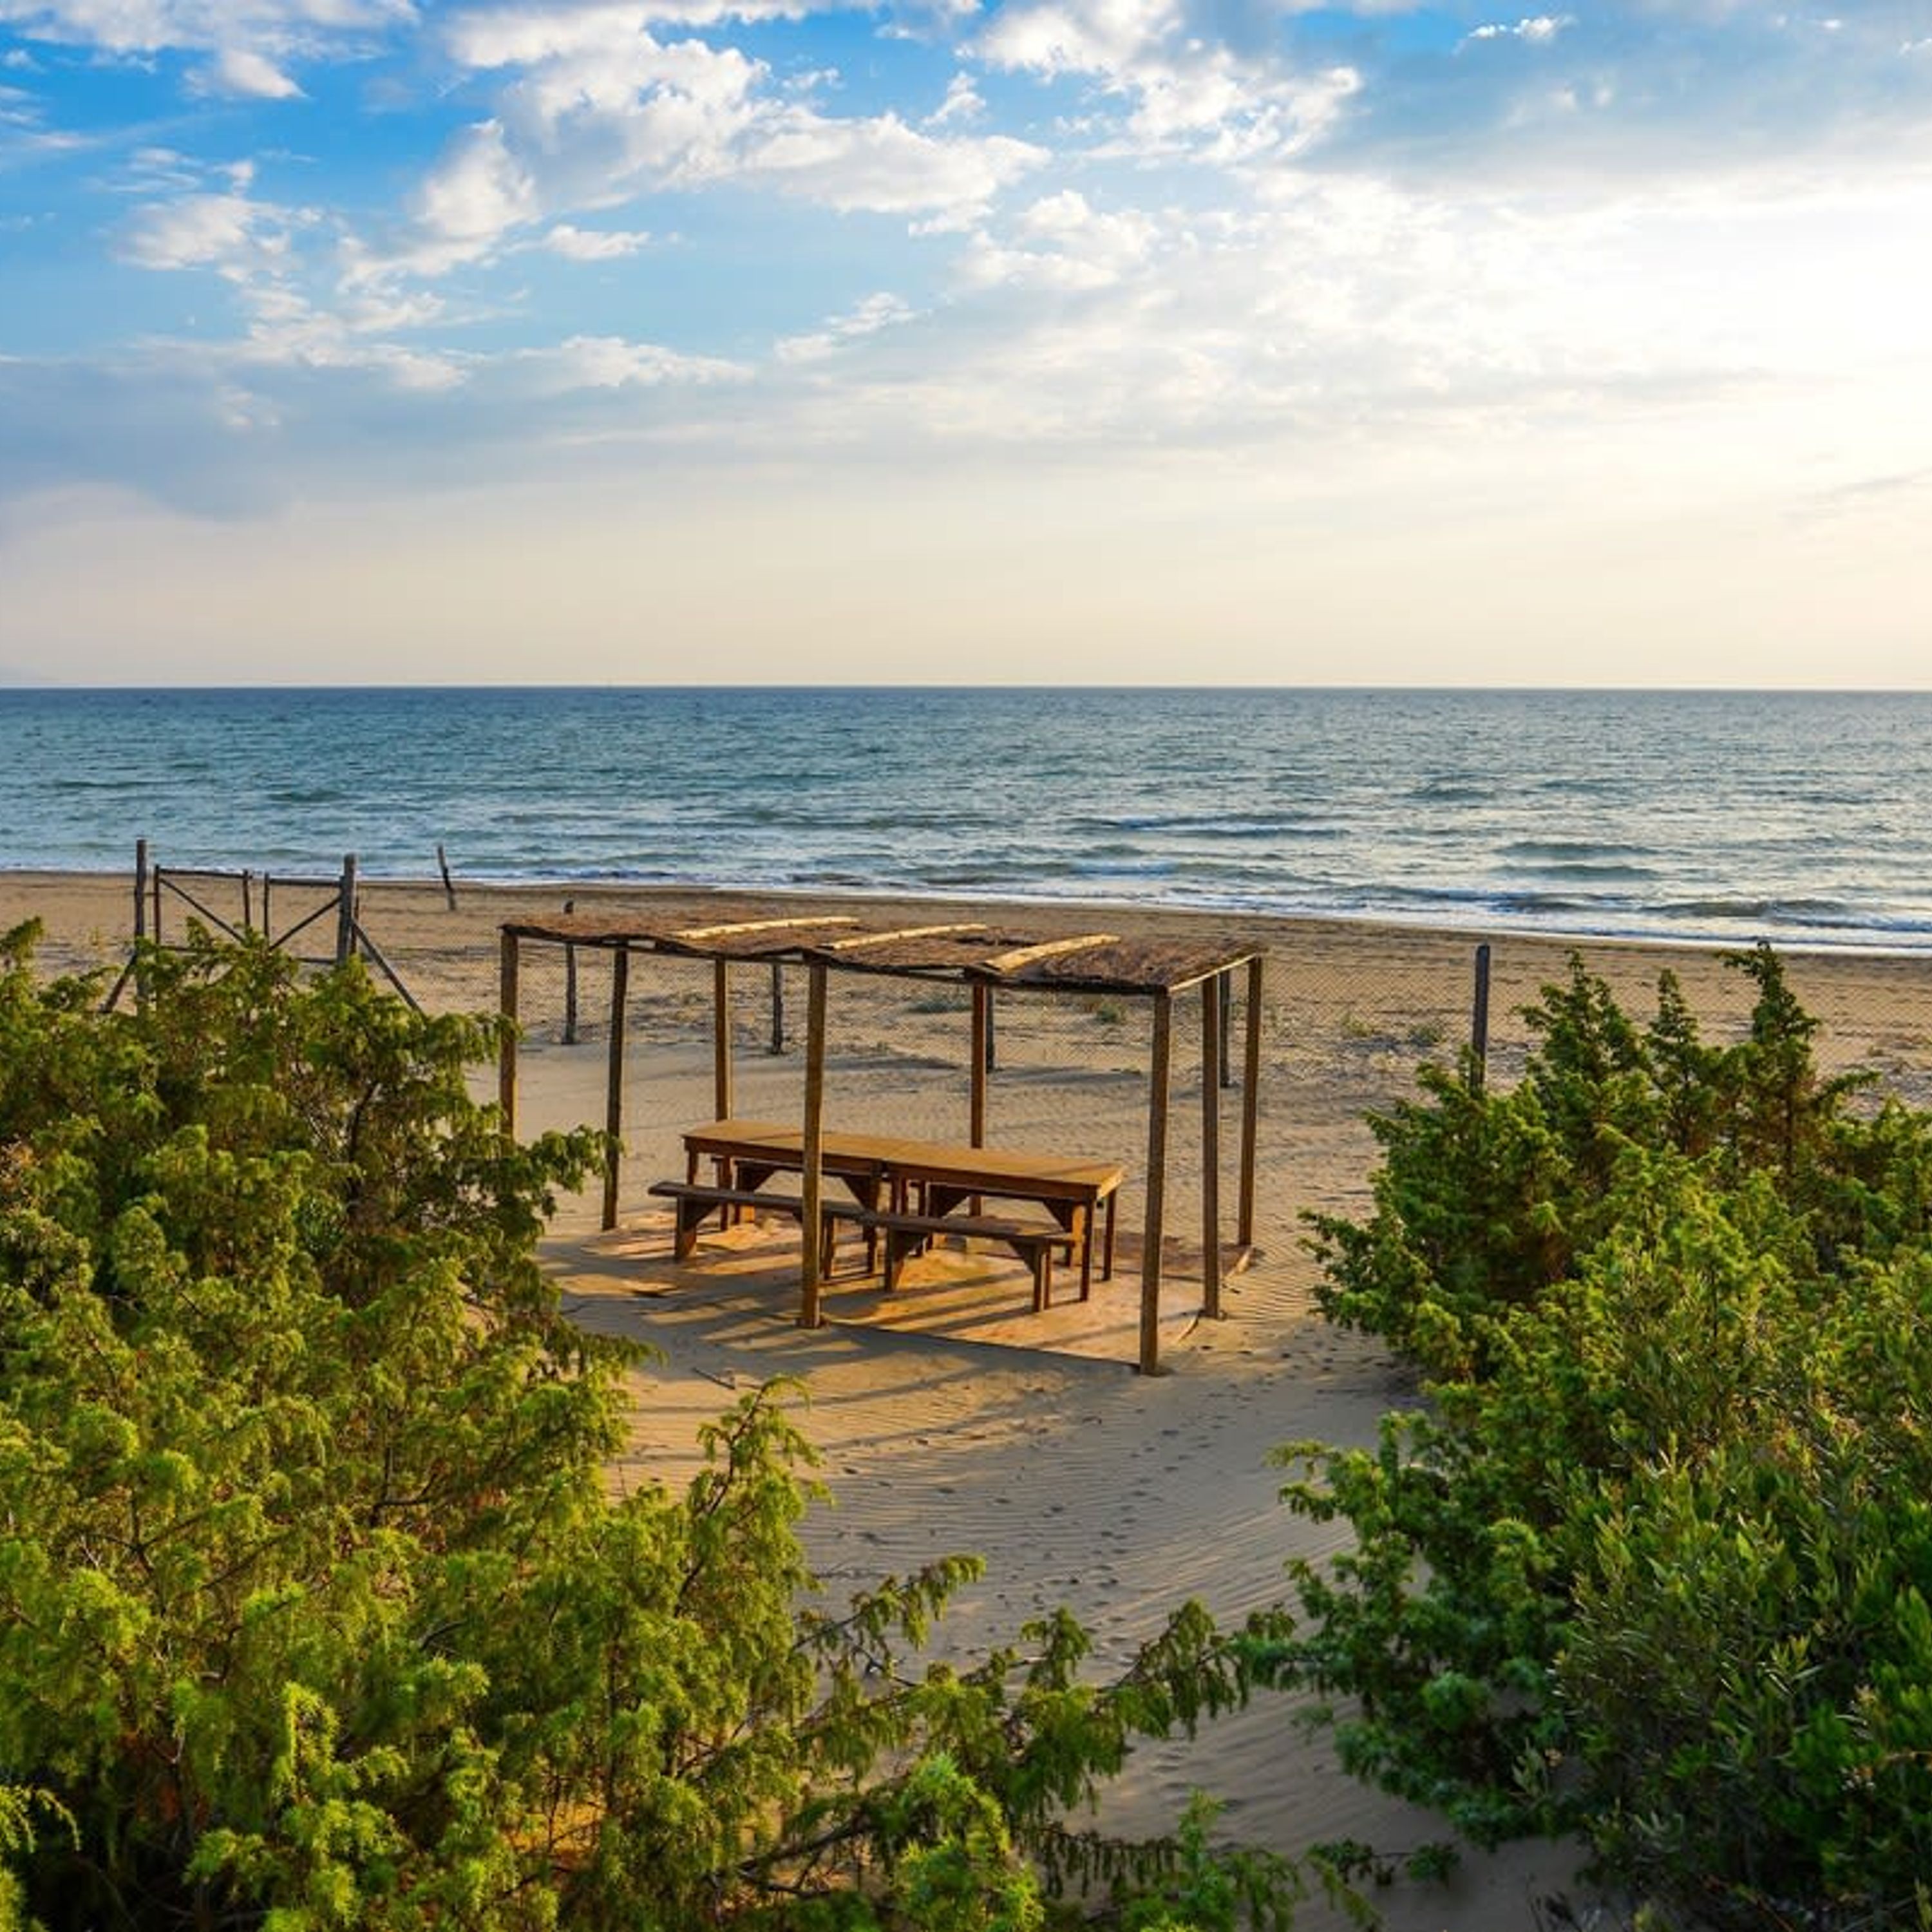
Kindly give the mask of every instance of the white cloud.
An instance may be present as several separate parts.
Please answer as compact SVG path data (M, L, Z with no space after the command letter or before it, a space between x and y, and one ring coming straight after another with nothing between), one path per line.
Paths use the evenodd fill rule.
M987 112L986 104L970 76L961 71L952 76L944 102L928 118L927 125L941 126L956 122L975 122L983 119Z
M1037 200L1014 218L1012 242L999 243L983 231L976 234L959 266L961 278L968 286L985 287L1010 285L1070 290L1092 290L1116 286L1151 258L1160 238L1159 224L1140 212L1098 214L1077 190L1066 190Z
M862 120L833 119L806 110L790 110L771 118L745 146L743 176L842 211L907 214L963 223L1002 188L1046 161L1045 152L1029 143L1000 136L971 140L940 140L920 133L890 114Z
M1286 157L1303 150L1332 126L1341 107L1361 84L1353 69L1337 67L1299 74L1270 53L1250 55L1197 33L1178 0L1036 0L1036 4L1004 10L980 37L974 50L992 65L1045 77L1089 76L1130 105L1126 127L1102 146L1139 154L1186 153L1214 165L1234 166L1266 156Z
M686 355L658 345L610 337L574 337L554 349L519 351L508 365L520 373L534 392L549 396L586 389L599 390L740 382L752 374L745 365L722 358Z
M148 55L171 50L218 52L232 47L275 50L319 49L343 37L359 36L409 22L416 17L414 0L0 0L0 22L15 26L25 35L56 43L91 46L114 55Z
M818 332L784 338L776 346L776 353L782 363L796 364L824 361L842 346L914 320L915 312L897 296L880 292L868 296L848 314L832 320Z
M502 124L490 121L471 126L459 137L441 166L424 182L417 197L416 212L422 224L438 238L460 244L492 243L501 233L540 212L536 185L512 153Z
M282 246L278 215L240 194L190 194L169 203L149 205L138 211L127 232L124 250L128 258L146 268L160 270L210 267L234 273L265 249L278 251Z
M302 89L267 56L256 52L231 47L221 50L202 83L208 92L268 100L301 98Z
M542 244L546 249L568 260L580 262L608 261L629 257L650 244L650 234L642 231L585 230L568 223L559 223L548 231Z
M1513 25L1492 23L1477 26L1466 38L1474 41L1496 39L1516 39L1536 44L1552 44L1562 31L1575 25L1574 16L1541 16L1521 19Z

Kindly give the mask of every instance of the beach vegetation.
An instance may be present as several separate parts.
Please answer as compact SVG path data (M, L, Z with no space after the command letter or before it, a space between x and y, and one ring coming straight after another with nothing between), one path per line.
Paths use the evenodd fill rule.
M43 978L26 928L0 941L0 1927L335 1928L821 1932L1030 1932L1079 1912L1114 1924L1286 1924L1303 1879L1293 1864L1216 1850L1198 1812L1170 1840L1125 1845L1069 1823L1140 1738L1184 1731L1247 1695L1254 1654L1188 1604L1114 1676L1094 1669L1087 1631L1060 1614L972 1661L922 1661L932 1625L977 1565L962 1554L830 1601L806 1562L799 1526L818 1496L812 1453L782 1386L749 1390L703 1433L704 1468L685 1488L609 1484L631 1400L650 1397L638 1352L570 1324L535 1246L557 1196L596 1172L602 1136L552 1132L518 1144L466 1084L499 1041L497 1021L416 1014L351 965L312 979L261 942L142 952L134 1010L102 1013L99 980Z
M1419 1374L1418 1402L1387 1418L1372 1449L1289 1445L1288 1504L1304 1516L1353 1528L1345 1555L1294 1568L1300 1622L1266 1661L1280 1679L1324 1694L1342 1760L1363 1778L1436 1810L1478 1845L1532 1833L1578 1838L1646 1923L1660 1927L1849 1928L1926 1923L1932 1837L1932 1119L1817 1070L1813 1021L1790 992L1779 960L1762 947L1729 957L1755 993L1748 1031L1709 1042L1669 974L1647 1019L1629 1014L1579 960L1526 1013L1535 1040L1520 1083L1485 1088L1468 1066L1424 1068L1418 1096L1372 1123L1382 1151L1369 1214L1315 1220L1325 1312L1388 1340Z

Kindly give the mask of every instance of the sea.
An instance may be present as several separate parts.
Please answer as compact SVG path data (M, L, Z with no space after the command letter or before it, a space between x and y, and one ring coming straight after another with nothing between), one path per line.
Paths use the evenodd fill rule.
M459 880L608 882L1170 905L1576 935L1932 950L1932 694L1258 688L1053 688L0 689L0 868L129 872L140 837L161 864L331 876L351 852L364 875L433 878L442 856Z

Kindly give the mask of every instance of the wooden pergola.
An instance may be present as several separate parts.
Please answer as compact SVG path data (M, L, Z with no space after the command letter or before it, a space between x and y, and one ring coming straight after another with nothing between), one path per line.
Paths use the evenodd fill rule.
M1014 992L1148 999L1153 1006L1138 1358L1142 1372L1156 1372L1174 1001L1198 988L1202 1018L1201 1183L1204 1313L1220 1316L1223 1269L1221 1238L1220 1074L1223 1002L1237 970L1246 969L1246 991L1236 1246L1244 1253L1253 1244L1263 956L1258 948L1196 939L1131 940L1106 932L1046 938L979 920L908 926L748 906L698 926L624 910L504 923L501 928L501 1011L508 1021L500 1066L500 1096L506 1132L516 1130L520 963L526 945L554 945L608 951L612 956L606 1120L610 1144L604 1182L602 1226L616 1226L630 964L634 955L658 954L712 962L714 1102L720 1120L733 1114L732 966L801 964L809 975L803 1114L802 1325L820 1325L820 1220L828 979L835 970L962 985L970 990L972 1034L969 1135L973 1146L985 1144L988 1054L994 993Z

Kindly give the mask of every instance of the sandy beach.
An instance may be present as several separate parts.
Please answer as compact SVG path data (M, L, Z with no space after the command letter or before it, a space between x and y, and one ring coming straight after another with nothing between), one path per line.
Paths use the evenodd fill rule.
M682 1171L680 1130L712 1117L710 967L644 959L632 974L620 1225L602 1230L596 1193L563 1203L544 1252L578 1321L649 1340L662 1360L637 1379L634 1436L613 1482L678 1481L692 1465L695 1426L758 1380L794 1378L830 1497L803 1532L828 1593L958 1550L986 1562L941 1630L941 1648L970 1652L1063 1603L1096 1629L1101 1661L1119 1660L1188 1594L1229 1620L1284 1594L1283 1563L1331 1536L1287 1514L1269 1451L1291 1438L1366 1444L1385 1408L1414 1399L1402 1375L1372 1343L1332 1330L1313 1313L1303 1214L1362 1204L1375 1154L1364 1114L1408 1093L1418 1058L1451 1055L1469 1034L1474 948L1489 940L1492 1077L1511 1078L1526 1038L1518 1009L1563 967L1566 947L1542 938L1029 904L996 915L1041 934L1206 929L1265 949L1255 1256L1226 1286L1223 1318L1200 1318L1199 1139L1203 1058L1190 1005L1178 1016L1160 1376L1134 1372L1148 1098L1145 1002L1011 998L999 1006L988 1138L998 1144L1091 1155L1124 1164L1120 1268L1083 1305L1064 1290L1045 1316L1030 1312L1026 1275L1010 1256L946 1250L914 1263L898 1293L848 1280L826 1295L825 1327L796 1325L798 1231L785 1220L709 1235L680 1266L649 1181ZM1198 1786L1225 1802L1228 1833L1285 1851L1347 1838L1395 1852L1444 1834L1438 1822L1356 1786L1274 1696L1196 1738L1142 1751L1104 1810L1108 1825L1159 1829ZM962 1138L966 1120L967 1017L953 988L840 974L831 999L827 1123L902 1135ZM719 899L704 894L475 886L458 880L452 907L440 884L364 884L361 922L389 967L425 1007L494 1010L500 925L590 904L714 915ZM1794 957L1792 983L1822 1023L1821 1058L1872 1067L1908 1100L1932 1100L1932 960L1849 954ZM601 956L575 961L575 1000L560 947L524 968L521 1127L598 1123L604 1118L609 967ZM1396 1931L1536 1926L1552 1892L1586 1908L1558 1848L1469 1856L1449 1885L1382 1890L1374 1901ZM0 873L0 926L40 918L47 968L118 968L133 927L130 879ZM802 986L787 985L776 1042L769 974L739 969L736 1112L795 1118L802 1086ZM1588 962L1642 1005L1660 968L1676 970L1713 1036L1742 1018L1748 988L1708 953L1588 944ZM916 922L980 916L957 903L812 903ZM210 881L205 902L218 918L239 916L228 882ZM1236 1158L1232 1125L1222 1133L1224 1171ZM291 890L273 922L300 916Z

